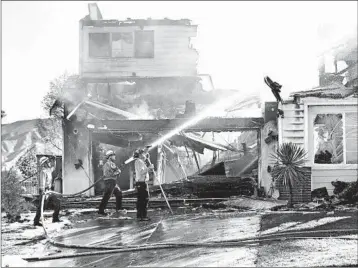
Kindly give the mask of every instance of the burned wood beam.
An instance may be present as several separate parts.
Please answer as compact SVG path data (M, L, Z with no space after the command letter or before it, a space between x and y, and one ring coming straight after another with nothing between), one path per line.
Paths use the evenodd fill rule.
M200 172L200 167L196 154L196 152L192 149L193 154L198 170L199 174Z
M164 162L163 159L164 155L163 154L163 147L160 145L159 145L157 150L158 152L158 156L159 156L157 160L157 175L156 173L157 180L159 183L159 184L163 183L163 176L164 178L163 170L164 172L163 163Z
M187 119L162 119L158 120L102 120L100 124L108 126L107 128L113 131L128 132L152 132L169 131L177 128L187 122ZM259 129L263 126L264 121L263 118L206 118L197 123L196 124L185 129L185 131L189 132L196 131L209 132L213 131L214 132L237 131Z

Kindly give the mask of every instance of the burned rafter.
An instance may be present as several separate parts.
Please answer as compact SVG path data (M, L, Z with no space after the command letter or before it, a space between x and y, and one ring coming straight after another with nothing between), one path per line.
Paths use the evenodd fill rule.
M250 130L256 130L260 129L263 125L264 121L262 117L256 118L222 118L217 117L213 118L207 118L202 120L194 125L188 127L183 131L190 132L224 132ZM106 125L109 129L113 131L130 132L157 132L164 131L162 132L171 131L179 127L185 123L188 119L161 119L157 120L101 120L102 125Z

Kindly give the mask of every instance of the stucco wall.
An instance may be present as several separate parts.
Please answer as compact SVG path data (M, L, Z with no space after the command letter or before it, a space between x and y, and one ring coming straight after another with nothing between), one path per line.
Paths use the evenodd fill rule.
M64 194L71 194L79 192L89 187L94 182L90 163L89 158L90 143L89 142L89 133L87 128L81 122L77 122L65 121L64 126L64 167L63 190ZM76 169L74 164L78 163L78 159L81 159L83 163L83 168ZM89 196L94 194L94 187L88 191L83 193Z

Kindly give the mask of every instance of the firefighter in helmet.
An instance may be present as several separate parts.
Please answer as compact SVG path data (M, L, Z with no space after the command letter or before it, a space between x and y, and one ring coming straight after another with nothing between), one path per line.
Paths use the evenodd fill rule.
M134 166L135 165L136 180L137 200L137 219L143 221L148 221L149 219L147 216L147 207L149 199L149 190L147 184L149 180L149 170L152 170L154 168L153 164L147 165L147 158L148 150L138 149L134 152L133 157L135 160Z
M108 215L105 213L105 209L112 194L112 193L115 195L116 199L116 210L117 212L122 209L122 193L117 183L117 178L121 173L121 171L114 162L116 158L114 151L110 150L109 149L106 153L107 162L103 165L103 173L105 185L104 195L100 204L98 214L104 215Z
M50 159L48 157L42 156L39 161L40 166L39 197L39 203L34 220L34 226L43 226L40 222L42 202L42 197L45 191L53 189L53 184L54 182L52 176ZM50 194L45 198L44 205L44 209L54 209L53 216L53 222L61 222L59 218L60 206L60 201L55 194Z

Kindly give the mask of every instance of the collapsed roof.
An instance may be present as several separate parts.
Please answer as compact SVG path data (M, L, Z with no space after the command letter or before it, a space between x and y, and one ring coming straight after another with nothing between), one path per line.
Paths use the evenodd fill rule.
M298 97L302 98L309 97L326 98L339 99L343 99L352 96L357 97L357 87L347 87L340 83L332 83L331 85L313 88L312 90L300 91L291 93L292 98L293 97Z
M162 19L150 19L152 18L144 19L134 19L128 18L125 20L118 20L114 19L108 20L104 20L102 15L98 7L97 3L88 3L89 14L84 17L81 21L83 21L83 26L104 27L109 27L132 26L148 26L167 25L188 26L192 26L190 20L186 19L174 20L166 18Z

